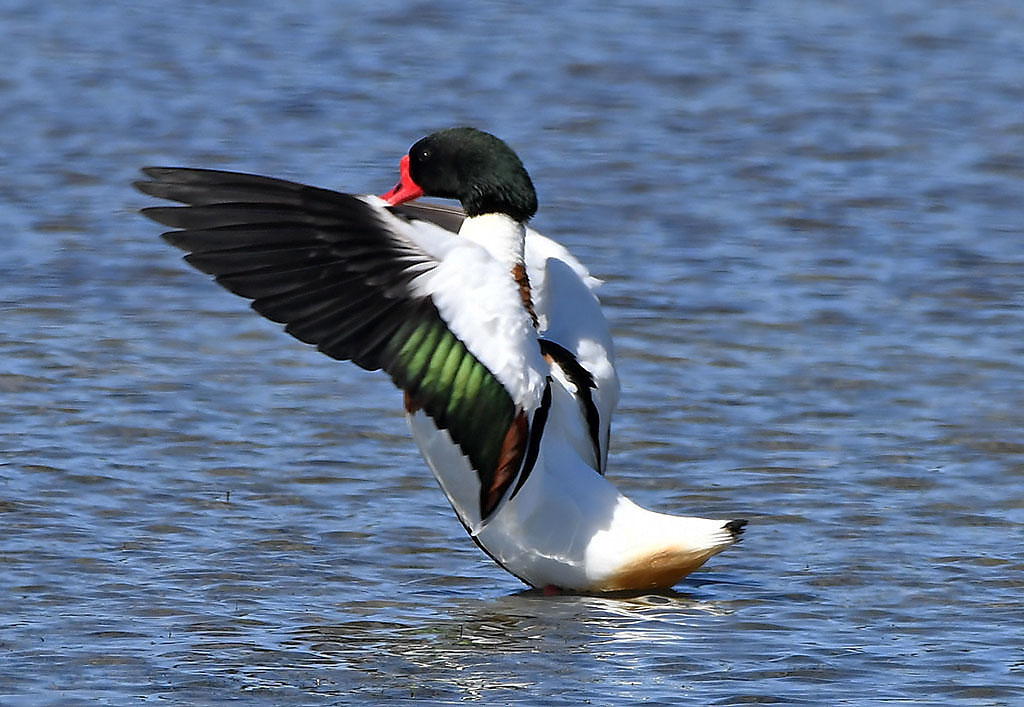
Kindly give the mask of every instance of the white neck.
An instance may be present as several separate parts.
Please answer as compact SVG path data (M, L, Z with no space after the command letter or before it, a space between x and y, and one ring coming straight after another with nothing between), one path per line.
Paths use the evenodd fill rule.
M505 214L491 213L468 218L463 223L458 235L482 245L491 255L511 269L517 265L522 265L524 261L525 225Z

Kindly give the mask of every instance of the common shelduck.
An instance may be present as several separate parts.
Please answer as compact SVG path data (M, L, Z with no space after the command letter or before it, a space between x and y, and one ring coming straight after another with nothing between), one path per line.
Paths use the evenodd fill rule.
M414 439L471 539L500 566L532 587L585 592L629 591L669 587L740 538L746 521L681 517L646 510L622 495L605 477L610 421L620 393L610 332L593 289L599 283L565 247L527 227L538 206L534 187L518 156L499 138L471 127L439 131L418 141L401 160L399 185L383 196L353 195L262 176L204 169L149 167L137 187L144 193L186 205L145 208L143 214L172 229L162 237L188 252L185 260L233 292L252 300L252 308L333 358L350 360L367 370L383 369L404 393L404 406ZM423 195L458 200L463 209L411 202Z

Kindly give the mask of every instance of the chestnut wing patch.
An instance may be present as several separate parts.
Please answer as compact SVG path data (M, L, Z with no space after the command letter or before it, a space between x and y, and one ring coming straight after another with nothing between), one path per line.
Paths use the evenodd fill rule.
M489 517L520 469L528 435L526 419L505 388L448 328L429 295L415 294L410 284L417 276L434 268L438 262L399 232L400 219L351 195L261 176L211 170L176 168L148 168L143 171L151 180L135 183L141 192L186 205L142 209L145 216L174 229L162 235L168 242L188 252L185 260L232 292L251 300L253 309L273 321L285 324L287 332L334 358L352 361L367 370L383 369L406 394L406 408L424 410L440 429L446 429L480 476L481 518Z

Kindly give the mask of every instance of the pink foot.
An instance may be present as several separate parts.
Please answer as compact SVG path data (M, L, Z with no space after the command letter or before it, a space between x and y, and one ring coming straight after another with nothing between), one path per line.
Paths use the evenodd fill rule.
M553 596L557 596L561 594L560 588L550 584L543 586L543 595L547 597Z

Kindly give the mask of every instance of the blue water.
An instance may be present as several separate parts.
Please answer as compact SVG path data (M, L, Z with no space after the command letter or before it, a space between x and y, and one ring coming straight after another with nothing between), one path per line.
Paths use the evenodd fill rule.
M709 3L416 3L397 9L381 3L42 3L7 0L0 25L5 61L0 94L0 704L448 704L474 700L490 704L1017 704L1024 701L1024 82L1024 6L1017 2ZM609 477L639 502L666 512L751 519L746 538L667 594L632 598L543 597L523 591L469 542L407 436L398 393L385 378L316 355L181 262L136 210L150 202L129 188L141 165L167 163L256 171L358 192L390 189L407 146L434 129L467 122L501 135L519 151L541 194L537 228L562 240L606 282L600 293L616 334L624 394L614 427Z

